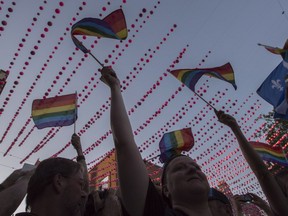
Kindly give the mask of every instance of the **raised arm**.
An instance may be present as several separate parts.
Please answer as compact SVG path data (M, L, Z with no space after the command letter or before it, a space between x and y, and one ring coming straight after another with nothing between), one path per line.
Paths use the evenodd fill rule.
M0 192L5 189L15 184L16 181L25 174L22 170L23 169L16 169L18 170L14 170L1 184L1 187Z
M89 186L88 171L87 166L84 155L83 154L81 143L80 137L76 134L74 133L71 138L71 142L77 153L77 162L82 166L83 172L84 185L84 189L87 194L89 193Z
M119 176L121 193L124 205L131 216L141 216L143 213L149 181L148 173L134 139L131 125L128 117L121 93L120 84L115 72L110 67L104 67L101 72L102 74L101 80L109 86L111 91L111 126L117 155L118 167L118 172Z
M288 209L287 200L284 195L280 187L273 176L266 167L266 166L258 154L254 149L249 143L242 132L236 120L230 115L226 114L222 111L215 111L219 121L224 124L231 128L237 139L241 150L245 158L252 170L256 176L263 191L267 198L270 205L274 212L278 215L288 215Z
M7 215L12 215L19 206L21 203L27 192L28 183L30 178L34 171L35 170L31 171L21 171L21 175L18 176L21 176L16 180L15 180L13 184L11 184L6 188L0 192L0 215L3 216ZM18 171L20 170L17 170L18 175Z

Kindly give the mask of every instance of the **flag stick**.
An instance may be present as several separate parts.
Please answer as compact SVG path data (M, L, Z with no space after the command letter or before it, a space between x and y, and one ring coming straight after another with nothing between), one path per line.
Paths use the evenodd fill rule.
M256 44L259 46L268 47L274 48L278 48L279 47L274 47L266 45L260 43Z
M74 118L74 135L76 132L76 118L77 112L78 106L77 108L78 100L77 91L75 91L76 97L76 106Z
M259 46L267 46L260 43L256 44Z
M194 91L193 92L201 99L208 105L216 111L218 110L201 96L197 93Z
M81 50L83 49L77 48L79 49L85 53L85 54L88 53L89 53L89 55L93 57L96 61L96 62L102 66L103 68L104 66L105 65L101 63L90 51L90 50L87 49L83 43L78 40L74 35L73 38L78 42L76 43L80 43L82 47L83 46L85 49L85 51Z
M91 55L97 62L98 63L103 67L104 67L104 64L101 63L89 50L90 57Z
M158 157L160 157L160 155L157 155L151 158L145 159L143 160L147 162L152 160Z
M282 48L276 47L274 47L266 45L259 43L256 45L261 46L265 48L268 47L269 48L282 50Z

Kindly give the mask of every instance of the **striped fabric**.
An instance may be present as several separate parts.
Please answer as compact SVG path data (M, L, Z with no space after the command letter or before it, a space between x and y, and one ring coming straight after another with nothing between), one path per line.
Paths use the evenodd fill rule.
M117 9L119 10L114 11L103 19L103 20L95 18L85 18L79 21L72 26L71 31L71 36L74 43L76 47L83 51L84 53L88 53L89 51L83 45L75 36L76 35L82 35L100 37L110 38L115 39L122 40L127 38L128 32L124 15L122 9Z
M68 126L74 123L76 119L77 115L77 93L72 94L43 99L37 99L33 101L32 108L32 118L37 128L40 129L48 127L64 126Z
M288 163L285 155L281 147L273 147L267 144L258 142L250 142L250 143L260 156L263 160L271 162L276 163L283 166L288 166Z
M183 83L189 88L193 91L195 90L195 86L199 79L204 75L205 75L217 78L223 80L232 84L236 91L237 87L235 83L234 72L232 67L230 63L225 64L219 67L198 69L199 68L193 69L180 69L171 71L170 73Z
M283 47L283 48L274 47L266 45L265 45L258 43L259 46L263 46L265 49L274 54L281 55L283 59L287 61L288 45L288 41L287 39Z
M174 131L167 133L164 134L160 141L159 146L161 154L160 155L160 161L164 163L166 161L171 157L175 155L176 154L180 154L182 150L183 151L188 151L193 147L194 143L194 138L192 133L191 128L185 128L183 129Z

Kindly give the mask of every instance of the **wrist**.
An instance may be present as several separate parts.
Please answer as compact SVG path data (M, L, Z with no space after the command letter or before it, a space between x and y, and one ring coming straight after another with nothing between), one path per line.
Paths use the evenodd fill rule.
M229 125L229 126L233 132L236 132L240 130L240 126L237 124L233 124Z
M85 156L83 155L78 155L76 158L77 163L78 162L82 160L85 160Z
M111 91L116 90L117 90L121 89L120 84L121 83L114 83L110 85L110 87Z
M82 148L78 148L80 149L76 149L77 155L80 156L78 155L83 155L83 153Z

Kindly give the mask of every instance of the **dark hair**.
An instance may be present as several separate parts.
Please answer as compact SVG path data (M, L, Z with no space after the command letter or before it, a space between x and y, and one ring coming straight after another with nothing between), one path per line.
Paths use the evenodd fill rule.
M77 173L81 168L80 164L77 163L71 160L64 158L51 158L43 161L38 165L28 184L26 202L26 210L30 209L31 205L38 196L44 191L45 187L51 183L52 182L55 175L60 174L64 177L70 177Z

